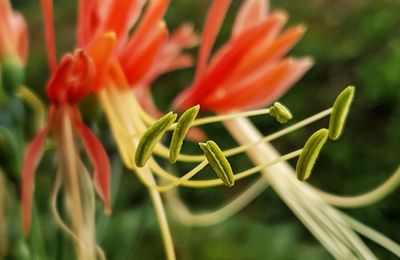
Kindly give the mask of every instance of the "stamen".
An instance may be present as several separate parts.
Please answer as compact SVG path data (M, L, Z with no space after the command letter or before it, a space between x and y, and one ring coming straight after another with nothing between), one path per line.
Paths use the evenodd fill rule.
M235 148L229 149L223 151L224 156L228 157L239 154L248 150L253 147L262 143L269 142L277 139L299 129L304 127L321 119L331 114L333 108L329 108L321 112L310 117L295 124L265 137L255 142L249 143L248 144L239 146ZM177 160L184 162L199 162L205 159L203 155L194 155L180 154ZM163 157L168 159L169 150L165 147L160 145L155 148L154 152L155 154Z
M207 164L206 160L199 164L194 168L183 176L179 178L168 172L161 167L158 163L151 159L149 165L152 171L157 175L162 178L173 181L172 183L162 186L154 185L148 182L144 181L144 184L149 188L155 189L161 192L167 191L180 185L185 187L198 188L206 188L223 185L224 183L220 178L207 180L188 180L201 171ZM301 149L282 156L272 161L261 164L257 166L241 172L234 174L234 181L239 180L250 176L266 168L278 163L292 159L299 156L301 152ZM145 177L139 176L140 179Z
M329 138L333 140L337 140L341 136L347 117L350 107L354 97L355 88L353 86L349 86L340 93L337 97L334 103L332 113L330 117L329 128Z
M292 119L293 116L287 107L278 102L275 102L273 106L270 109L270 115L276 118L277 121L282 124L287 123L287 121Z
M207 141L207 143L199 143L200 148L202 149L206 157L208 162L215 172L219 178L223 181L225 185L229 187L233 186L235 181L234 178L232 169L228 161L217 144L215 142L211 141Z
M44 126L45 120L45 110L43 102L28 88L25 86L21 86L19 87L17 95L29 105L31 106L34 112L35 121L36 129L40 129Z
M170 150L169 157L171 163L175 163L177 160L178 156L180 153L183 142L193 121L194 121L199 111L200 107L201 106L197 105L185 111L179 119L174 130L170 146Z
M170 112L150 126L144 134L140 140L136 150L135 157L135 162L138 167L143 167L147 161L150 157L155 146L161 139L164 134L176 119L177 115Z
M312 169L318 157L320 152L328 137L328 129L320 129L312 135L310 137L307 141L299 158L296 167L296 175L297 179L303 181L309 178L311 174Z

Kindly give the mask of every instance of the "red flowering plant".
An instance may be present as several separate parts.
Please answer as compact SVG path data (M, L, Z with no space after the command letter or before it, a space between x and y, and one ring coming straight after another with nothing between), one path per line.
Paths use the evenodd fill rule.
M52 197L52 211L57 221L64 230L74 238L78 259L90 259L101 253L96 245L94 235L94 208L93 186L97 190L100 197L104 202L104 209L107 214L111 213L110 196L110 166L107 154L100 142L92 132L86 127L81 118L77 103L94 90L101 80L102 72L107 65L112 48L106 47L114 44L113 38L106 34L98 36L85 50L77 49L71 54L65 54L58 65L56 61L54 39L54 35L51 29L52 5L50 1L42 1L42 6L45 12L46 34L46 40L48 44L49 62L52 73L47 85L47 95L51 104L49 110L47 123L32 140L26 150L23 164L21 189L23 229L27 234L30 228L30 220L34 187L34 175L44 148L46 138L49 134L55 142L58 156L58 165L55 188ZM72 228L67 227L61 219L57 212L56 197L62 184L64 189L67 208ZM79 155L79 146L83 146L93 166L93 185L91 184L89 175Z
M199 214L192 213L175 193L168 195L169 205L178 219L189 225L213 225L231 216L249 203L269 185L274 189L299 219L335 258L374 258L374 255L354 231L360 232L399 256L400 248L397 244L341 212L332 206L347 207L362 207L382 198L395 189L400 170L396 171L390 179L376 189L361 196L343 197L329 194L298 180L306 180L309 176L316 159L328 137L333 140L338 139L342 133L343 126L354 94L354 87L348 87L338 96L332 108L328 109L278 132L263 137L258 129L241 113L236 114L232 113L251 108L258 108L270 104L285 93L311 66L313 62L310 58L285 58L286 53L294 46L304 33L304 27L300 25L281 32L282 27L286 21L286 15L283 11L268 12L268 0L245 0L240 8L233 26L231 37L226 44L219 48L209 61L209 57L217 35L231 1L227 0L214 0L207 17L198 55L195 77L191 86L180 94L173 103L176 109L185 109L199 103L203 110L209 110L220 114L227 112L231 114L216 117L224 120L224 126L232 136L241 146L221 152L228 157L241 151L245 151L258 170L262 172L262 177L229 203L215 211ZM318 120L330 115L329 129L322 129L313 134L302 149L282 156L269 142ZM286 122L292 115L280 104L276 103L266 111L280 122ZM230 186L234 180L251 173L251 170L236 174L230 179L226 177L227 171L220 174L216 173ZM295 171L286 161L299 155ZM220 161L218 168L223 168L224 163Z
M201 39L195 77L190 87L178 96L173 105L175 109L184 110L176 123L177 115L171 112L158 119L160 113L154 106L149 90L150 85L161 73L192 65L192 57L181 51L198 41L190 25L185 25L170 36L163 18L169 4L168 0L142 0L78 1L77 52L64 56L59 65L56 64L52 6L52 0L41 0L45 21L46 39L52 75L47 87L47 93L51 104L48 122L28 147L24 164L22 194L25 229L29 226L29 215L33 189L33 176L47 134L54 137L59 156L59 172L52 198L52 208L58 222L74 238L78 259L90 259L102 254L94 242L93 219L93 198L86 171L78 155L79 144L83 144L94 167L94 184L105 203L105 209L109 210L109 166L104 149L80 119L77 103L89 93L96 93L104 110L124 165L133 171L149 192L160 228L167 259L175 259L175 249L160 193L164 193L171 212L184 224L205 226L218 223L234 214L248 204L270 184L311 232L335 258L374 258L373 254L353 229L367 235L372 233L358 228L361 224L331 206L346 203L353 198L340 198L338 204L332 202L332 197L301 181L309 178L313 166L327 138L336 139L340 136L355 89L351 86L339 95L333 107L275 133L263 137L247 117L269 114L282 124L293 118L290 111L276 100L300 79L313 63L310 58L291 58L284 57L304 34L304 27L300 25L282 31L287 18L283 11L269 12L267 0L244 0L237 14L230 39L211 56L213 46L231 0L213 0L210 8ZM239 180L257 173L263 174L254 184L218 210L202 214L192 213L181 200L177 192L171 192L178 187L205 188L224 185L231 187ZM198 144L203 154L193 155L179 152L190 128L221 121L240 146L222 151L213 140ZM313 134L303 148L281 155L268 142L330 115L331 119L329 129L322 129ZM72 231L62 222L56 211L56 198L62 182L66 191L66 199L72 226ZM246 153L256 166L237 173L229 163L229 156ZM168 159L172 163L190 162L197 165L180 177L161 165L160 159ZM193 177L208 166L217 174L216 178L198 180ZM386 239L371 238L395 252L399 246ZM200 108L219 114L215 116L196 119ZM161 140L166 132L173 132L169 148ZM285 161L299 157L296 171ZM360 206L367 204L372 198L368 197L355 205Z

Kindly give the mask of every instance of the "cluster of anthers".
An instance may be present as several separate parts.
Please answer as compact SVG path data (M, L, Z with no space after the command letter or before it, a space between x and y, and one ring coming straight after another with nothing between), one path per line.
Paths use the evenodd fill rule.
M237 118L267 115L275 118L281 125L292 119L292 115L288 108L276 101L270 108L231 114L196 119L201 106L197 105L185 111L176 123L177 115L171 111L156 121L145 113L142 119L150 125L142 135L136 149L134 161L136 167L143 167L150 159L149 166L157 175L171 183L161 186L150 183L144 178L141 179L147 187L161 191L168 191L175 187L180 186L203 188L211 187L223 184L229 187L233 186L236 181L254 174L265 168L284 161L299 157L296 168L296 176L298 180L304 181L310 177L315 162L328 137L333 140L337 140L341 135L354 94L354 87L350 86L339 94L332 108L326 110L293 126L264 137L259 141L222 151L215 141L200 142L199 146L205 156L181 154L182 145L191 126L197 126L231 120ZM329 130L324 128L317 131L309 138L303 148L286 154L272 161L235 174L227 158L242 153L263 142L270 142L330 114ZM178 161L197 163L199 164L180 178L163 170L153 158L152 153L168 159L172 164ZM208 165L211 167L219 179L203 181L191 181L191 179ZM168 130L173 132L169 148L159 143Z

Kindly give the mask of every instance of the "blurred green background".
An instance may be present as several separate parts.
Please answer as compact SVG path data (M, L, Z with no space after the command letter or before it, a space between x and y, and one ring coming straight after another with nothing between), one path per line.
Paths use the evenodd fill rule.
M276 0L271 3L273 9L286 9L290 17L289 25L303 23L307 25L309 31L291 53L296 56L312 56L316 62L312 70L280 100L293 111L295 122L331 106L336 95L347 85L357 85L356 97L343 137L337 142L328 143L317 164L310 183L320 188L335 193L352 195L371 189L388 178L399 164L400 146L400 28L400 2L396 0L336 0L306 0L302 1ZM330 259L329 255L294 216L272 189L268 190L237 215L218 225L205 228L189 228L170 218L172 234L175 240L178 259ZM98 239L109 259L162 259L164 255L158 228L147 192L134 175L123 168L117 156L117 151L109 132L99 129L108 129L104 118L100 116L99 120L87 122L101 137L113 160L113 214L109 219L103 217L100 209L98 216ZM48 152L37 174L35 199L40 213L39 225L42 229L43 245L35 245L38 255L46 255L47 259L71 259L71 245L66 237L57 228L49 213L49 196L53 183L55 170L52 152ZM12 1L16 9L22 11L28 22L30 37L29 63L27 67L27 84L44 98L44 87L48 74L43 38L41 14L38 1L21 1ZM375 228L400 243L400 192L396 191L383 201L362 209L346 210L350 215ZM216 208L237 193L255 178L238 183L233 189L219 188L200 190L181 189L181 193L192 209L198 211ZM194 22L196 31L200 32L210 1L186 0L173 0L165 20L172 30L183 22ZM190 83L193 75L192 68L171 73L159 78L152 87L156 103L162 111L168 111L171 100ZM74 44L75 22L75 1L55 1L55 19L58 54L71 50ZM319 128L328 125L326 120L291 134L273 142L282 153L300 148L311 133ZM235 14L242 1L234 0L217 41L217 47L224 43L229 36ZM205 128L207 133L223 147L233 147L234 141L227 139L221 124ZM264 134L270 133L281 128L271 119L257 118L253 120ZM391 254L366 240L368 244L380 259L395 259ZM251 166L246 158L238 157L233 164L234 170ZM16 195L18 188L16 178L9 179ZM197 146L188 144L185 151L191 151ZM33 133L28 130L26 135L32 138ZM180 167L181 173L188 167ZM18 229L17 222L12 227ZM10 254L10 259L17 256Z

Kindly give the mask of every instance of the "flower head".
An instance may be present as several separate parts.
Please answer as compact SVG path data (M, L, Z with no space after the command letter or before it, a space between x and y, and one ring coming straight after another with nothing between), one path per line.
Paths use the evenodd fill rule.
M173 106L185 109L199 103L203 109L219 112L224 112L241 109L256 108L270 104L282 95L312 66L311 58L283 58L286 54L298 41L302 36L305 29L301 25L293 27L283 32L281 30L286 21L286 15L283 11L267 12L267 0L248 0L243 3L236 17L231 36L228 42L220 48L208 62L210 53L224 16L230 4L230 0L215 0L211 7L206 21L198 57L195 80L189 88L179 95Z
M46 137L50 134L55 140L59 157L59 170L65 180L65 184L73 195L75 202L81 205L79 201L85 194L80 194L77 179L77 173L82 174L81 160L77 157L79 144L78 137L94 167L93 175L94 185L105 205L105 212L111 212L110 200L110 166L106 152L97 138L82 122L77 104L80 100L94 90L101 76L101 72L113 48L104 48L113 45L113 35L105 34L95 39L86 51L79 49L71 54L65 54L58 65L54 63L55 55L51 50L55 50L52 46L54 34L49 28L48 19L51 12L48 1L43 1L43 10L50 12L44 17L47 21L46 32L49 48L49 61L53 72L47 84L47 95L51 104L47 122L43 129L37 134L28 146L25 155L22 173L22 204L23 224L25 232L29 231L30 223L30 216L34 186L34 176L43 148Z

